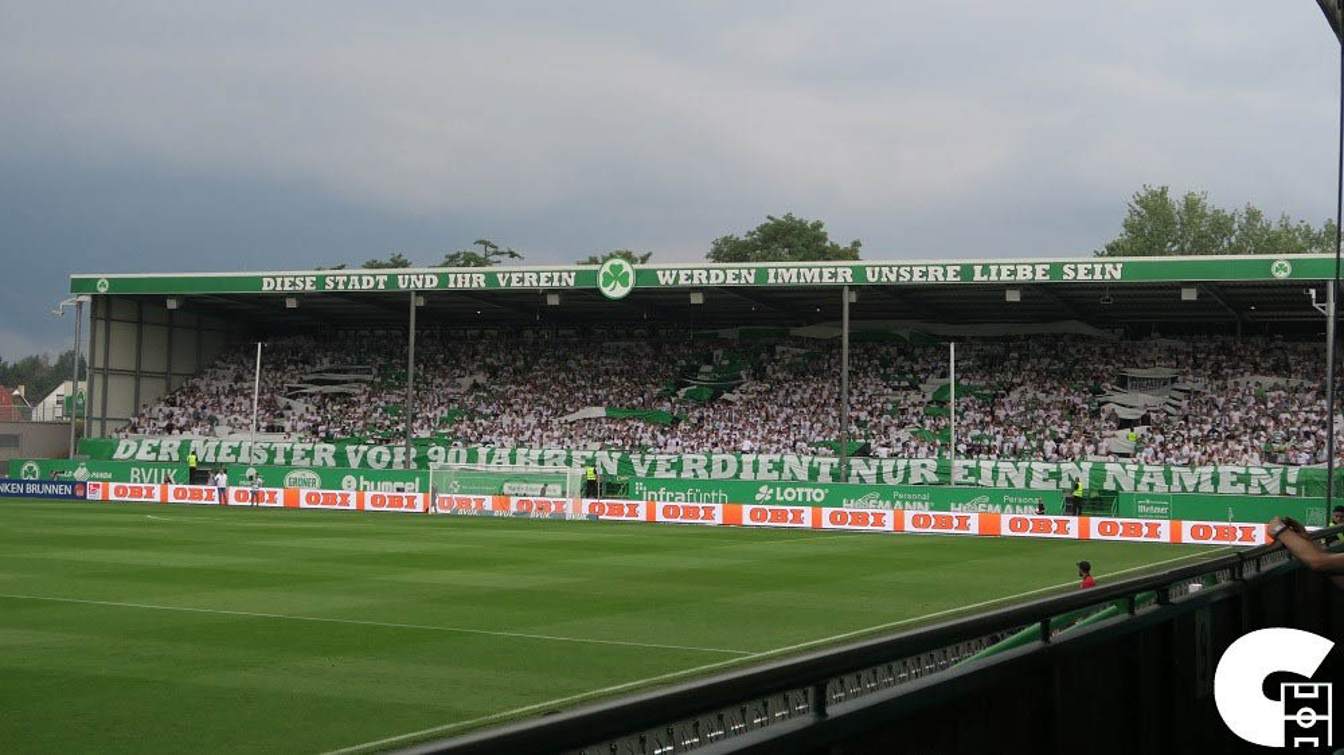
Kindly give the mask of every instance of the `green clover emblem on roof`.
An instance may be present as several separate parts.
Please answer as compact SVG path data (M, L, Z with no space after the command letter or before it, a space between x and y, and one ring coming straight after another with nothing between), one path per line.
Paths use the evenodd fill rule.
M109 282L107 278L100 278L96 283L96 289L98 293L106 293L109 289Z
M616 300L624 298L634 289L635 271L633 266L625 260L620 258L610 258L598 269L598 287L601 294L609 299Z
M1292 266L1289 261L1282 259L1278 259L1272 263L1270 270L1272 276L1279 279L1288 278L1292 273Z

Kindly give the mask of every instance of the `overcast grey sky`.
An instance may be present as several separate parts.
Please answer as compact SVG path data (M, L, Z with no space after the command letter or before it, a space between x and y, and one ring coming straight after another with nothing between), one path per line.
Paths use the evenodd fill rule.
M823 219L839 241L861 238L867 259L1086 255L1117 233L1126 198L1143 183L1205 189L1222 205L1249 203L1318 221L1333 214L1339 55L1315 3L1308 0L845 2L431 2L81 3L0 1L0 254L9 277L0 301L0 357L65 348L71 324L47 314L66 289L68 273L301 268L400 252L426 265L484 235L526 253L528 262L565 262L620 246L653 252L662 261L701 259L714 236L748 230L772 212Z

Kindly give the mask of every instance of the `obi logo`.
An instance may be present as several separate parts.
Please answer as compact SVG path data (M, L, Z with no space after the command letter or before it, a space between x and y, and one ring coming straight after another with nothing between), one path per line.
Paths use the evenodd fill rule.
M628 261L618 257L613 257L605 262L598 270L598 287L601 294L609 299L618 300L627 296L634 289L635 269Z
M419 511L420 507L420 497L416 494L379 493L369 494L366 503L367 508L381 510Z
M747 520L755 524L772 525L794 525L799 526L807 524L807 514L810 509L800 508L770 507L751 506L747 508Z
M830 527L843 528L887 529L890 523L889 512L882 510L842 509L829 509L826 513L826 522Z
M293 470L285 475L283 479L283 486L294 488L316 489L321 487L321 480L318 474L310 470Z
M823 503L826 497L826 490L817 488L778 486L762 485L756 492L754 497L756 502L761 503L777 502L784 503Z
M40 467L36 462L28 461L21 466L19 474L19 478L25 480L36 480L40 478Z
M604 501L589 501L587 505L587 513L595 516L613 518L636 519L641 517L641 508L639 504L632 502Z
M966 515L956 515L940 513L921 513L912 514L910 521L912 526L919 529L956 530L969 531L970 518Z
M1288 672L1310 679L1334 646L1333 642L1310 632L1274 626L1244 635L1229 646L1219 661L1214 678L1214 697L1220 716L1231 731L1245 741L1265 747L1320 748L1333 746L1332 725L1332 683L1283 681L1279 686L1280 700L1265 696L1265 680L1271 673Z

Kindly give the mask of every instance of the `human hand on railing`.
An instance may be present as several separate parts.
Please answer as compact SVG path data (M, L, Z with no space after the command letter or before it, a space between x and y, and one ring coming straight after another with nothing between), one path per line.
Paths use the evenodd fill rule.
M1268 523L1268 533L1305 565L1314 571L1335 575L1344 575L1344 553L1333 553L1326 550L1319 544L1308 537L1304 527L1292 517L1275 517Z
M1281 517L1275 516L1268 524L1270 536L1277 539L1284 530L1291 530L1297 534L1305 537L1307 533L1305 527L1299 522L1291 517Z

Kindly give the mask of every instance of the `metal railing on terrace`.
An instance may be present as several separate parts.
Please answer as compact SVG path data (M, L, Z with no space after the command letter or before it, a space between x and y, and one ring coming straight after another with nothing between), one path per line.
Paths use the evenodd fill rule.
M1306 571L1276 543L1142 576L810 653L411 748L406 753L429 754L568 752L589 755L664 755L669 753L886 751L897 735L908 752L970 751L981 740L994 751L1012 751L1021 721L1006 714L1021 709L1034 724L1022 731L1020 744L1044 751L1076 748L1096 725L1114 731L1114 721L1089 714L1090 705L1068 713L1072 701L1089 698L1151 709L1124 743L1109 736L1118 749L1173 749L1177 740L1198 745L1181 731L1182 720L1204 715L1202 734L1226 744L1228 735L1211 711L1211 661L1240 633L1275 620L1339 634L1344 627L1344 598L1320 576ZM1313 532L1312 539L1336 541L1344 526ZM978 706L969 718L961 706ZM936 727L935 721L946 721L954 730ZM1189 688L1189 701L1176 688Z

